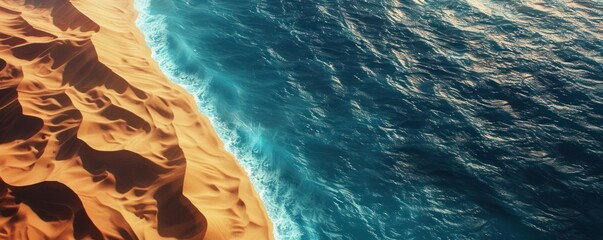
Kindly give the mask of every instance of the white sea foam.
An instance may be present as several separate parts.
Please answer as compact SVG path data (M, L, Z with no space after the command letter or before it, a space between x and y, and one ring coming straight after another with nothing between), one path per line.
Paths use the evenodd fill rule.
M254 126L249 126L245 122L233 123L237 128L248 136L252 137L251 146L239 148L234 145L241 139L235 129L231 129L217 119L215 108L202 99L212 98L204 91L208 84L198 84L202 81L210 81L212 77L210 73L201 80L201 77L184 73L171 57L168 47L168 39L167 16L158 14L149 14L152 0L135 0L134 5L139 14L136 23L138 27L145 36L145 40L151 49L153 59L158 62L161 69L167 77L184 88L195 97L200 110L208 117L218 134L224 142L226 150L234 154L240 163L247 172L256 190L265 204L268 214L274 225L274 234L276 239L298 239L302 237L302 232L285 209L285 205L278 202L276 194L278 186L275 177L262 170L262 166L268 159L255 159L252 154L254 150L262 147L263 143L262 139L264 135L261 128Z

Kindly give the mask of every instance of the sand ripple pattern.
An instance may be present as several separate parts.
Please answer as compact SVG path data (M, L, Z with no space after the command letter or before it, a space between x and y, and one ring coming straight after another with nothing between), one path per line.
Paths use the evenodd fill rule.
M130 1L75 1L61 0L39 1L19 1L4 0L0 4L0 238L19 239L229 239L271 239L271 224L258 197L244 171L224 148L207 119L199 113L192 97L182 89L169 81L159 70L134 23L136 16Z

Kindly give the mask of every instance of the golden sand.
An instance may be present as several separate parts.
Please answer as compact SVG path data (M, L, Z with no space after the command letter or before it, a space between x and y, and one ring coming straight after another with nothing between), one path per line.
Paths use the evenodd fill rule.
M0 239L213 239L272 239L272 225L260 200L246 174L231 154L227 152L206 117L200 114L191 95L165 77L151 57L151 53L135 24L136 14L131 0L0 0Z

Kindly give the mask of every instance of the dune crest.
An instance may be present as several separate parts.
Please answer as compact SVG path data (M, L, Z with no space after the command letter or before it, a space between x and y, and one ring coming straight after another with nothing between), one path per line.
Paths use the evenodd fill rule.
M134 23L136 15L130 0L44 0L0 0L0 239L272 239L272 227L263 205L242 168L223 146L206 117L200 114L191 95L165 77L151 57L151 53Z

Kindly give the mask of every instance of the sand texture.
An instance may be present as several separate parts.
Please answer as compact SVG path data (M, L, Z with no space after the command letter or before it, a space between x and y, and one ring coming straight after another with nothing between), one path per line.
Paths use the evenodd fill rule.
M206 117L200 114L192 96L166 78L151 57L151 53L135 24L136 14L130 0L0 0L0 239L259 239L272 239L272 226L263 206L245 172L225 149Z

